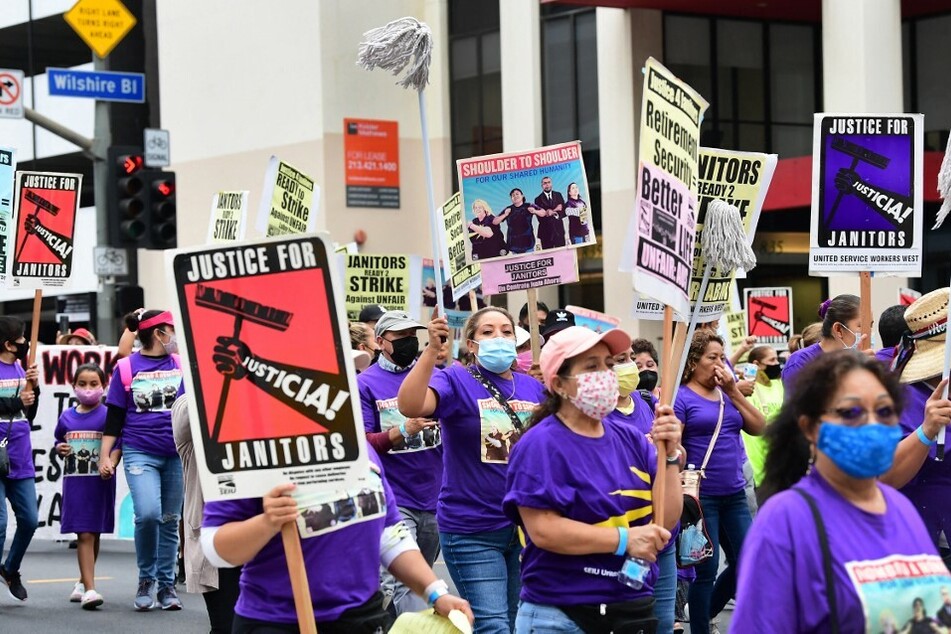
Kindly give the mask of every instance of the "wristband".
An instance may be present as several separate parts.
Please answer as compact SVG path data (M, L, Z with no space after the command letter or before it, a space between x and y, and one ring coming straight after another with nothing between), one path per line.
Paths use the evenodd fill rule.
M629 536L627 527L618 527L619 541L618 547L614 554L617 556L623 556L626 554Z
M405 420L399 424L399 430L404 439L408 439L410 436L407 431L406 426L406 422Z
M432 583L423 591L427 598L427 604L433 608L436 601L443 596L449 594L448 584L443 579L438 579Z
M919 426L916 431L916 434L920 442L926 446L930 447L936 444L936 439L929 439L925 434L923 430L923 426Z

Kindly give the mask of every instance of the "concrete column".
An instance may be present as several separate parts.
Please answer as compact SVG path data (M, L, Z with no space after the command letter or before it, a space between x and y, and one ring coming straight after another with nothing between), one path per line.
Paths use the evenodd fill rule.
M825 112L860 113L903 112L901 13L900 0L822 0L823 85L824 107ZM877 319L884 309L898 302L897 289L908 284L906 277L877 277L872 280L872 318ZM829 295L834 296L844 293L859 294L858 275L829 277ZM877 341L877 332L873 327L873 336Z

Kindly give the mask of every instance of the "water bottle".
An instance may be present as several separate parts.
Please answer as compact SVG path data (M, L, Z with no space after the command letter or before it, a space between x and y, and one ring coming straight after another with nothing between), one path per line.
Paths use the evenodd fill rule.
M618 575L619 581L635 590L639 590L643 587L651 568L651 564L643 559L631 556L627 556L624 561Z

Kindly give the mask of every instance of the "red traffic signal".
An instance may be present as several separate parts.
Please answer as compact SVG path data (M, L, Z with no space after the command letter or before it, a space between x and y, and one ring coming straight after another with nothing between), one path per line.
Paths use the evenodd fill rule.
M140 154L127 154L118 156L118 166L120 173L124 173L126 175L131 175L142 169L144 165L144 157Z

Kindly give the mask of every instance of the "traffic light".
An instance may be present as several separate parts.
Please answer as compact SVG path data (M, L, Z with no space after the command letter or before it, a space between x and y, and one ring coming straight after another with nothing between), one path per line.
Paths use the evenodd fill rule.
M109 225L109 242L111 246L122 248L139 246L146 233L147 190L142 175L144 163L144 156L141 148L132 146L113 146L108 149L107 202Z
M176 186L175 173L159 170L146 170L143 174L148 205L147 210L147 232L144 247L150 249L168 249L177 247L176 210Z

